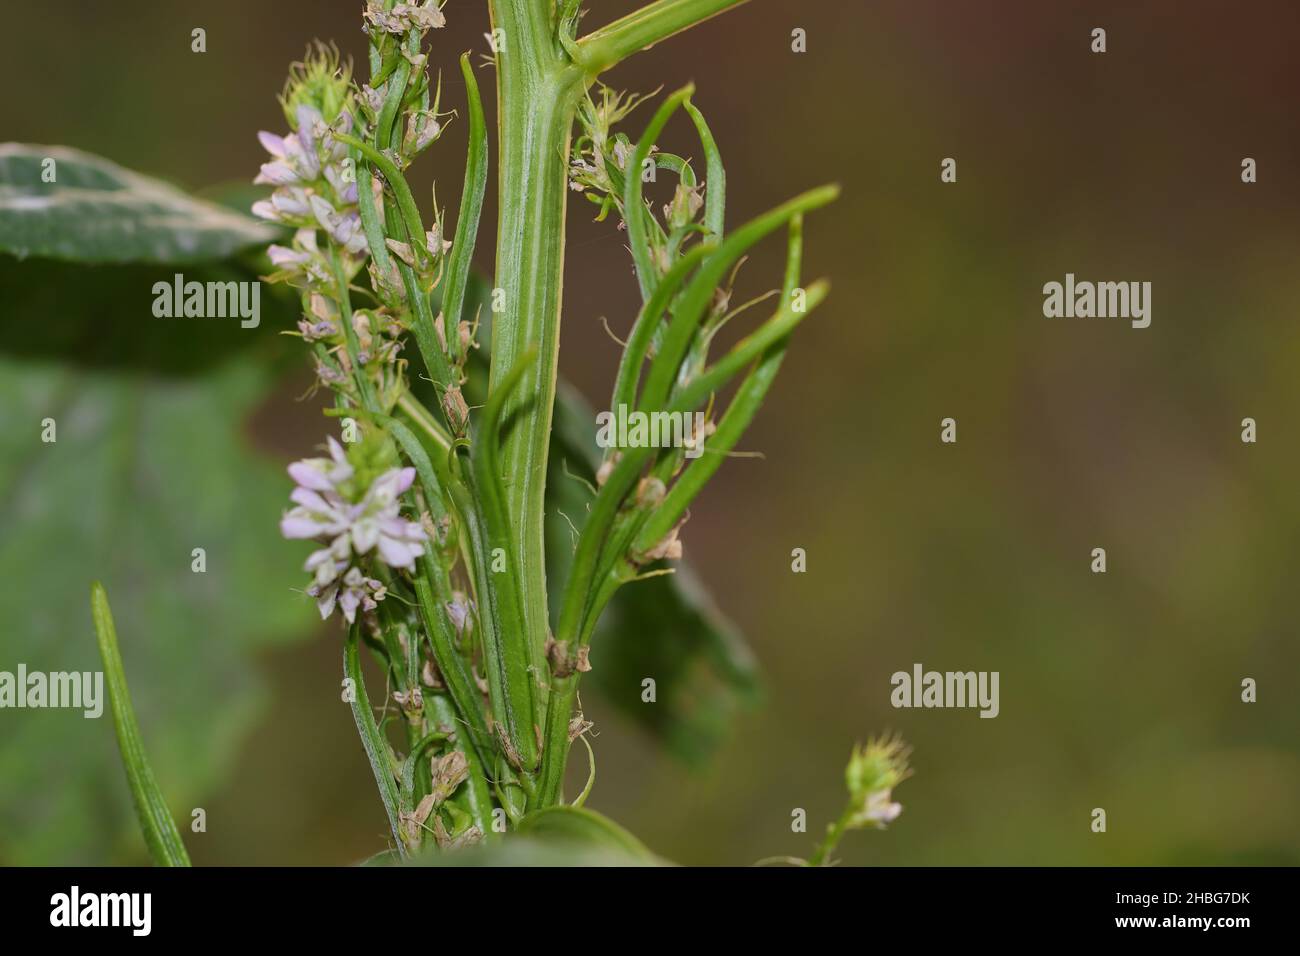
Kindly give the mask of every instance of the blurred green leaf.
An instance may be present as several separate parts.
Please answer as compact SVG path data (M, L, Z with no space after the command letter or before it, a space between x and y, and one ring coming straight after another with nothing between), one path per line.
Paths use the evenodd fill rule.
M88 263L150 262L175 263L224 258L243 248L272 241L279 231L252 218L190 196L167 183L125 169L109 161L69 147L0 143L0 250L22 257L39 256Z
M417 857L402 862L394 855L370 858L360 865L389 865L401 862L413 866L448 867L619 867L664 865L664 861L652 855L632 854L621 848L593 842L556 839L550 836L540 837L517 835L509 838L475 846L453 852L428 851Z
M277 467L252 452L239 427L272 382L265 367L247 362L221 364L191 378L166 378L118 369L86 369L40 359L22 361L0 356L0 563L0 611L7 625L0 641L0 667L47 671L98 671L94 635L83 597L89 581L102 578L112 592L125 655L130 658L135 706L156 770L175 806L190 807L220 779L257 714L263 688L250 660L255 649L302 634L312 621L308 601L296 602L291 589L302 588L301 550L280 539L275 527L289 486ZM0 746L0 861L11 864L100 863L137 848L128 793L107 728L70 710L6 710ZM43 420L54 419L57 441L42 442ZM193 572L194 548L204 548L206 571Z
M692 766L705 762L724 738L737 711L756 703L760 692L756 661L739 632L718 611L687 562L678 562L675 572L620 587L601 619L592 641L592 672L586 677L620 712L656 736L675 756ZM557 390L547 489L546 529L548 582L552 611L557 610L577 536L585 520L599 460L595 438L595 414L577 392L562 381ZM642 700L642 681L647 677L656 680L656 703L648 707Z
M629 859L648 863L657 861L655 855L631 833L607 817L588 809L569 806L554 806L528 813L518 824L517 833L523 836L535 838L543 842L604 850L625 856Z
M175 267L149 264L91 265L40 259L20 261L0 255L0 353L113 370L142 370L172 378L204 372L240 353L246 361L288 359L301 368L302 353L282 331L293 327L299 314L298 298L282 286L261 286L259 327L243 329L238 318L158 318L152 312L154 282L174 280ZM253 265L231 259L184 267L186 281L254 281L258 275Z

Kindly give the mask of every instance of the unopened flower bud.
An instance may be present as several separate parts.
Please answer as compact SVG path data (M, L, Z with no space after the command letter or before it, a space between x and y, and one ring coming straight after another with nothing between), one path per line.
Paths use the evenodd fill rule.
M469 409L458 386L451 386L444 393L442 400L442 407L447 418L449 424L457 435L463 434L468 423Z

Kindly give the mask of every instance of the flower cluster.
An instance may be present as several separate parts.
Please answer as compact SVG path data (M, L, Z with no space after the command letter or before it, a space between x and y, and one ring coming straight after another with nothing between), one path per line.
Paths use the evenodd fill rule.
M289 466L289 474L298 485L290 496L295 505L281 520L281 534L290 539L318 539L328 544L310 555L303 569L314 575L307 593L316 599L322 618L327 618L338 605L349 624L355 620L357 610L370 611L387 595L385 584L364 574L360 564L372 553L389 568L412 569L429 537L419 523L400 517L400 498L414 482L415 470L409 467L388 469L363 488L359 488L358 475L337 440L328 439L329 457L300 460Z
M585 194L588 199L601 207L596 221L602 221L612 208L622 213L622 191L627 162L635 147L624 133L613 131L613 126L625 118L648 97L622 93L600 83L598 100L590 96L581 104L578 118L582 133L574 142L570 167L570 189Z
M359 399L357 373L369 380L387 408L402 390L404 362L399 360L405 326L393 313L401 311L405 294L395 267L389 262L389 275L378 276L371 261L373 285L389 308L345 310L346 288L370 257L361 217L356 169L348 146L338 137L357 132L374 118L351 84L350 72L332 48L319 46L293 68L280 101L291 130L284 135L261 131L258 139L270 155L253 182L275 187L271 196L252 205L257 216L296 229L289 245L272 244L266 251L276 271L269 279L288 282L301 290L304 315L297 328L307 344L320 343L314 357L318 381L352 400ZM354 357L347 347L349 332L340 320L344 311L352 311L351 332L358 346ZM370 182L378 211L384 207L382 184L377 178Z
M268 252L277 267L312 284L328 284L332 277L316 243L316 230L324 230L333 242L350 254L359 256L367 249L357 206L357 186L346 147L331 134L351 132L354 123L348 70L340 65L336 52L321 47L295 68L281 101L292 131L283 136L262 130L257 136L270 156L253 182L276 187L271 197L254 204L252 212L261 218L298 228L291 248L272 244Z
M870 739L867 744L854 747L844 775L850 796L850 811L846 820L848 827L856 829L868 827L881 828L896 819L902 811L902 806L891 798L893 789L910 775L907 759L910 752L899 737Z

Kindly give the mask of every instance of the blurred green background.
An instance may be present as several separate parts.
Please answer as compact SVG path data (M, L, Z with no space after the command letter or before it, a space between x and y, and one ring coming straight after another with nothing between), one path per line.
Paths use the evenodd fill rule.
M709 769L688 773L596 698L584 697L600 771L591 805L628 826L657 851L680 862L744 864L769 854L803 854L843 803L842 768L853 741L892 728L913 744L916 775L896 792L906 811L887 833L849 835L840 855L849 864L1196 864L1300 863L1300 710L1296 705L1298 450L1300 136L1294 118L1300 12L1292 2L956 3L925 0L753 2L629 61L605 81L638 92L693 81L726 160L732 224L824 180L843 183L843 200L807 223L806 272L833 277L832 299L800 332L768 404L742 445L767 457L728 462L693 511L682 540L701 577L751 642L767 674L764 707L743 717ZM163 789L207 811L208 833L185 835L196 864L353 862L382 847L386 823L348 709L339 704L340 634L316 625L298 595L300 550L277 540L274 520L290 486L279 469L323 436L302 354L260 337L281 370L272 391L242 388L238 361L219 366L228 404L189 407L184 376L97 379L99 364L119 374L138 339L195 356L189 328L150 319L146 284L102 293L140 296L139 325L110 327L64 304L67 276L42 273L40 294L15 292L25 273L6 267L0 298L5 343L0 568L5 595L0 667L97 667L87 601L91 575L109 584L132 686ZM0 140L73 145L198 191L252 178L263 156L254 133L285 125L274 96L308 40L319 36L361 57L360 1L122 3L11 4L0 49ZM0 862L139 862L144 848L129 829L102 843L130 815L109 722L10 710L0 714ZM600 407L619 356L598 320L626 331L638 298L621 238L577 197L571 207L561 371ZM1001 714L891 709L889 675L919 662L931 669L1000 671ZM1153 324L1042 318L1042 286L1064 277L1153 282ZM60 443L58 471L40 474L32 422L62 400L71 434L97 435L96 416L120 401L136 409L132 437L92 455ZM267 512L264 536L215 548L218 575L195 576L168 506L216 534L252 501ZM452 0L435 43L451 107L464 103L453 60L464 48L486 53L484 3ZM445 204L460 193L465 124L455 121L426 164ZM192 461L228 441L249 466L230 487L212 488ZM151 521L176 538L175 551L143 565L124 550ZM755 293L778 283L781 250L773 245L746 265L740 289ZM48 381L42 363L60 356L68 326L85 376ZM495 217L490 189L478 264L489 273ZM592 2L591 25L633 9L630 2ZM137 494L137 510L112 512L123 474ZM60 492L54 476L76 469L89 487ZM958 444L939 444L939 419L958 419ZM213 650L247 644L249 671ZM1107 548L1108 574L1089 573L1091 548ZM1239 441L1244 416L1259 421L1258 444ZM807 809L810 833L791 833L791 809ZM1094 26L1108 30L1108 53L1088 51ZM957 159L958 183L939 183L942 158ZM1241 678L1259 681L1259 702L1240 702ZM1240 161L1258 160L1259 183L1241 184ZM808 549L808 573L790 573L793 547ZM1107 809L1108 833L1090 832L1092 808ZM207 29L207 53L190 52L192 28ZM807 53L791 53L792 29L807 30ZM244 347L215 344L213 362Z

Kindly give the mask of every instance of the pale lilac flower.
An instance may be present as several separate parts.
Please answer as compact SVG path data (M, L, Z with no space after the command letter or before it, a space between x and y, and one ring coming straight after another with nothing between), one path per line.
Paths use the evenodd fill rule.
M902 805L892 801L892 795L889 790L874 792L868 795L865 806L860 816L863 821L881 825L893 822L902 812Z
M322 618L327 620L337 604L349 624L354 623L358 607L364 611L375 610L377 602L387 596L384 586L380 581L365 577L357 567L351 567L339 578L325 585L313 584L306 592L317 600L317 606Z
M278 268L293 268L306 266L312 258L308 253L295 249L273 244L267 247L267 254L272 264Z
M260 218L309 229L312 241L306 242L301 230L295 240L295 247L301 247L314 256L316 252L314 237L316 227L323 228L334 242L353 255L365 252L367 245L356 204L358 199L356 182L346 177L344 163L349 154L347 146L332 135L335 131L348 133L353 127L353 117L346 109L339 113L333 129L325 123L319 108L300 102L294 111L296 130L284 136L265 131L258 132L259 140L272 159L263 164L254 182L276 186L271 198L254 202L252 212ZM303 270L313 279L329 278L325 270L309 268Z
M305 341L312 342L332 337L338 334L338 308L334 301L319 293L313 292L309 298L309 313L299 320L298 327Z
M313 322L304 318L299 320L298 327L305 342L314 342L329 338L337 334L337 326L333 321L326 319Z
M260 143L267 152L277 159L282 159L286 155L284 143L284 138L276 134L266 131L259 131L257 135Z
M302 487L313 491L334 493L337 497L336 486L350 479L354 475L354 470L348 461L341 445L332 436L326 439L330 457L306 459L291 464L288 468L289 475Z
M343 177L343 172L340 166L332 164L325 168L324 174L341 202L348 205L356 204L358 200L357 184L355 180L345 181Z
M299 182L298 174L286 161L276 160L271 162L262 164L258 176L253 180L254 184L269 184L278 186L292 184Z
M287 185L277 188L269 199L255 202L252 208L252 213L260 218L292 225L302 225L303 221L311 219L311 211L306 190L301 186Z
M349 147L335 137L333 133L347 134L351 132L353 127L353 118L350 112L342 111L332 126L328 125L321 120L317 129L321 135L321 142L325 151L322 157L323 161L329 164L336 164L347 158L349 154Z
M314 576L307 593L316 599L323 618L330 615L337 603L350 623L354 620L357 608L372 610L385 593L381 582L366 577L353 561L374 552L380 561L393 568L411 569L423 553L428 536L419 523L402 519L400 498L414 483L415 468L392 468L375 479L357 502L345 496L343 486L356 476L339 442L328 439L329 457L302 460L289 465L289 473L297 484L291 496L294 506L281 520L281 533L288 538L316 538L330 542L310 555L303 568Z
M371 112L377 114L381 111L386 94L387 88L387 84L382 84L379 89L374 88L364 83L361 87L361 91L365 104Z
M353 253L360 252L368 246L358 212L340 213L323 197L313 194L310 198L310 205L317 221L337 243Z
M386 472L373 483L354 514L351 533L353 547L358 554L364 554L377 547L381 559L392 568L412 568L415 560L423 554L427 536L420 524L400 518L399 498L413 483L416 469L407 467Z
M271 203L275 211L282 217L292 217L305 218L310 215L309 197L305 190L299 187L290 187L277 190L271 198Z
M327 547L311 553L304 566L305 570L313 573L313 582L316 587L322 588L336 581L348 568L350 559L350 549L347 537L341 534Z
M285 138L285 152L300 165L304 172L311 174L303 178L316 179L320 173L320 160L318 156L317 125L324 127L323 117L316 108L307 104L299 104L296 111L298 126L296 134Z
M325 386L334 387L347 383L347 376L337 369L323 362L318 356L314 356L315 362L315 370L318 380Z

